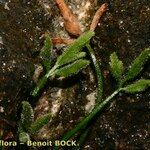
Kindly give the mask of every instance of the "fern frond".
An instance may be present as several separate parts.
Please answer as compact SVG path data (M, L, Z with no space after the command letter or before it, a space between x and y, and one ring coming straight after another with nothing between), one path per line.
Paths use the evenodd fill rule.
M29 128L33 120L34 115L32 107L29 103L30 102L24 101L22 103L22 107L21 120L21 124L22 128L26 131L28 131Z
M94 32L90 31L88 31L84 33L77 39L76 39L74 43L67 47L63 54L59 56L57 60L56 65L60 67L61 66L69 63L73 61L82 48L86 45L86 42L87 44L94 35Z
M143 51L142 52L133 62L131 66L131 67L127 73L126 78L125 76L125 81L127 81L133 79L140 73L143 68L144 65L150 57L150 48L148 48Z
M123 65L122 61L119 60L117 55L114 51L113 55L112 53L110 57L110 62L109 63L111 72L114 78L119 82L121 79L123 71Z
M77 73L88 65L89 65L90 62L88 60L80 59L76 61L71 64L67 65L64 67L57 69L55 73L56 76L60 76L67 77L74 74L78 74Z
M29 132L31 133L29 134L33 134L37 132L45 125L49 122L51 118L51 114L47 113L49 114L44 115L40 117L31 124Z
M123 87L123 91L125 91L127 93L133 93L145 91L149 86L150 88L150 80L146 79L141 79L137 81L132 84L129 85L124 88Z

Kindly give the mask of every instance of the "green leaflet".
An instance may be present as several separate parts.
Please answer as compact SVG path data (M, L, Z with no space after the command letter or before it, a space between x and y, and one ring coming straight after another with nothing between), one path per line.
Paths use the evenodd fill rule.
M80 51L85 45L86 43L90 41L90 39L94 36L94 32L90 31L88 31L84 33L77 39L76 39L74 43L67 47L63 54L58 57L56 64L57 66L61 66L69 63L75 60L75 56L76 58L77 56Z
M124 91L127 93L132 93L141 92L148 88L149 86L150 88L150 80L146 79L141 79L137 81L132 84L129 85L122 89Z
M67 62L71 63L81 58L84 58L86 56L86 52L78 52L77 54L73 55L72 59L70 56L70 60ZM67 64L69 63L65 64L65 67ZM58 68L59 68L59 67L58 66Z
M110 62L109 63L111 72L114 78L118 81L122 80L121 79L121 78L123 71L123 65L122 61L119 60L118 57L114 51L113 55L112 53L110 57Z
M31 106L27 101L23 101L22 103L22 107L21 120L21 124L22 128L26 131L28 131L29 128L33 120L34 114L33 115L33 110Z
M143 66L150 57L150 48L148 48L143 51L142 52L133 62L131 66L131 67L127 73L127 74L124 81L125 82L136 77L140 72L143 68Z
M51 54L51 50L53 47L52 42L48 34L45 34L45 38L44 45L40 53L40 58L41 56L43 66L47 69L45 70L48 71L51 67L51 58L50 60Z
M78 60L73 63L61 68L56 70L55 75L66 77L67 77L73 74L76 74L81 70L87 66L90 62L90 61L82 59L80 59Z
M19 135L19 140L21 143L25 143L30 140L30 138L29 134L25 132L21 132Z
M41 128L49 122L51 118L51 114L47 114L45 115L44 115L40 117L31 124L29 132L31 133L29 134L33 134L40 130Z

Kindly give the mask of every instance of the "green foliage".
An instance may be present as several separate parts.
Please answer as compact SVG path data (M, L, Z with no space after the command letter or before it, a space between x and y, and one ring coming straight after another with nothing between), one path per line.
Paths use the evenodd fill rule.
M73 74L76 74L81 70L87 66L90 62L88 60L80 59L71 64L67 65L66 66L61 68L57 70L56 70L55 74L59 76L67 77Z
M65 140L66 141L74 136L78 132L82 129L84 129L93 118L109 103L120 91L124 91L128 93L133 93L145 91L149 86L150 88L150 80L148 79L140 79L134 83L126 86L127 87L120 87L104 100L102 101L97 105L95 107L92 112L88 115L79 123L71 130L66 133L61 140ZM138 74L141 70L143 65L145 64L149 57L149 49L145 49L140 55L138 58L136 58L131 67L128 73L128 75L126 79L126 81L130 79L132 79L138 75ZM122 73L123 67L121 61L119 61L115 53L114 52L111 56L111 63L110 61L111 70L113 74L114 77L118 80L118 79ZM53 148L56 150L59 148L57 147ZM136 71L135 73L133 72ZM118 75L119 73L119 77Z
M78 139L79 147L76 147L72 150L79 150L79 148L81 149L82 148L83 150L84 146L84 145L87 139L90 134L90 128L88 128L84 130L80 136L79 141Z
M71 75L73 75L77 73L84 68L90 63L90 61L85 59L86 54L85 52L81 52L81 49L86 46L90 55L92 61L94 65L95 72L97 77L98 87L97 97L99 104L98 102L92 112L88 115L78 124L70 131L65 134L62 140L67 140L72 137L78 132L82 129L86 129L87 126L90 121L112 100L120 91L124 91L128 93L142 92L143 91L147 89L150 85L150 80L146 79L143 79L139 80L132 84L128 85L125 87L123 87L125 82L135 78L141 71L142 70L144 65L149 58L150 54L150 49L148 48L143 51L133 62L131 66L126 75L123 74L123 70L124 70L122 61L119 60L118 57L115 52L110 56L110 60L109 65L110 65L110 69L114 78L119 82L119 88L104 100L102 101L103 90L102 77L101 70L100 72L99 66L93 51L89 43L90 39L94 36L94 33L90 31L83 33L74 43L67 47L65 51L58 58L55 64L52 68L48 70L45 76L40 80L35 89L32 93L33 96L36 96L42 88L43 88L49 77L55 77L60 76L67 77ZM47 114L43 116L42 116L33 122L30 126L28 130L30 134L31 135L36 133L45 125L49 122L51 118L51 114ZM49 44L45 43L45 49L47 49L40 53L43 58L49 58L51 53L47 53L48 45ZM84 134L83 133L83 138L80 139L84 139ZM123 79L122 81L122 77L126 77Z
M50 59L51 55L51 51L53 47L53 45L51 39L48 34L45 34L45 38L44 45L40 53L40 56L42 60L42 63L46 70L47 72L51 67L51 62L52 64L51 59L51 57Z
M59 56L55 64L51 69L47 71L46 75L40 80L35 88L31 93L32 96L37 96L40 90L44 87L46 83L48 78L51 77L55 77L57 75L62 75L67 77L68 76L75 74L85 67L89 62L84 60L83 58L87 55L86 54L85 52L81 52L81 50L89 41L94 35L94 32L90 31L88 31L84 33L77 39L75 41L73 44L69 45L63 53L63 54ZM80 59L84 61L76 61ZM46 53L42 54L45 56ZM68 70L65 69L68 68ZM62 73L60 72L63 71ZM73 68L74 67L76 68Z
M23 101L22 103L22 107L21 120L21 125L25 131L27 131L31 124L33 120L34 114L33 115L33 110L31 106L27 101Z
M123 71L123 65L122 61L119 60L118 57L115 52L112 54L111 53L110 60L110 64L109 62L111 72L114 78L119 82L121 80Z
M21 143L25 143L30 140L30 138L29 134L25 132L21 132L19 135L19 140Z
M51 114L48 114L44 115L40 117L31 124L30 129L30 134L35 134L37 132L45 125L49 122L51 118Z
M123 87L123 91L125 91L127 93L135 93L145 91L149 86L150 88L150 80L146 79L148 80L144 79L141 79L137 81L132 84L129 85L124 88Z
M34 122L33 117L34 117L33 112L32 106L27 101L23 101L22 104L22 108L21 119L18 124L19 141L23 143L25 143L30 140L30 136L34 134L50 121L51 117L51 115L49 113L44 115L40 117L36 120Z
M125 81L124 82L128 81L129 80L133 79L140 73L143 68L143 66L147 61L150 57L150 48L148 48L144 50L133 62L128 72L127 73L126 78L125 76Z
M88 31L84 33L76 40L75 41L74 43L67 47L63 54L58 57L56 64L57 65L60 67L61 66L69 63L72 62L77 59L78 55L80 51L90 40L94 35L94 32L90 31Z
M93 65L95 74L97 81L97 94L96 103L98 103L102 101L103 91L103 76L101 72L101 70L99 66L99 62L96 58L95 53L94 55L94 50L92 48L89 43L87 44L86 45L87 51L89 54Z

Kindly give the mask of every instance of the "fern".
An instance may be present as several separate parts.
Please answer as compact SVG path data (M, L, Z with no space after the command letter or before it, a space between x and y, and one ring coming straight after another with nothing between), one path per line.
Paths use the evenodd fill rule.
M28 129L30 126L33 120L34 114L33 115L33 110L31 106L27 101L23 101L22 103L22 107L21 120L21 125L25 131L28 131Z
M86 44L86 42L87 44L94 35L94 32L90 31L88 31L84 33L76 40L75 41L75 42L66 48L66 49L62 55L59 56L61 57L58 57L56 64L56 65L60 67L61 66L69 63L77 59L75 59L81 50Z
M56 77L60 76L67 77L76 74L88 65L89 65L90 61L85 59L86 54L85 52L81 52L81 49L85 46L86 46L90 55L92 61L94 65L94 67L96 74L99 79L97 77L98 85L98 97L97 95L98 102L93 111L71 130L64 135L62 139L63 140L67 140L72 137L78 132L82 129L85 129L91 120L112 100L118 93L122 91L128 93L133 93L145 91L146 89L150 87L150 80L148 79L141 79L131 84L124 87L124 83L125 83L130 80L135 78L141 71L142 70L145 63L146 63L150 56L150 49L148 48L143 51L133 62L130 68L126 74L126 75L123 74L123 70L124 70L122 61L119 60L118 57L115 52L110 56L110 61L109 63L111 72L114 78L118 81L119 85L118 89L116 90L109 96L104 100L102 101L103 90L102 77L101 72L98 66L98 63L94 54L94 52L91 47L89 43L90 39L94 36L94 32L88 31L80 36L74 43L67 47L65 51L58 58L55 64L45 75L39 82L37 86L33 92L32 93L33 96L36 96L42 88L43 88L49 77ZM30 135L37 133L41 128L49 122L51 118L51 114L47 114L43 116L42 116L33 122L32 122L30 126L28 126ZM122 77L124 77L123 81ZM57 149L59 148L54 148Z
M110 60L110 64L109 62L110 68L110 69L114 78L115 78L119 83L122 77L123 69L123 65L122 61L119 60L118 57L115 52L112 54L111 53Z
M129 80L133 79L140 73L143 68L144 65L150 57L150 48L148 48L144 50L133 62L130 68L125 77L124 82L124 83Z
M81 52L81 50L89 41L94 35L94 32L90 31L86 31L88 32L83 33L74 43L67 47L63 54L59 56L55 64L51 69L47 71L46 75L40 79L37 85L33 91L32 90L31 95L35 97L36 96L38 95L40 90L44 87L46 83L48 78L51 77L56 77L54 76L64 74L64 76L69 76L75 74L81 70L85 65L90 63L88 63L84 64L84 66L82 66L80 61L80 63L76 60L83 59L86 55L86 53L85 52ZM70 71L66 72L66 68L70 68ZM67 74L59 72L61 71L61 70L65 72ZM74 68L70 66L74 66L75 68L76 69L72 69ZM45 56L45 52L43 55ZM81 63L85 62L85 61L84 61ZM78 64L75 64L76 63ZM71 67L68 67L69 66ZM81 68L80 67L81 65Z
M51 67L51 62L52 64L51 59L51 51L53 47L52 41L51 40L48 34L46 32L45 37L44 45L40 53L40 58L42 59L42 63L46 70L47 72Z
M72 137L78 132L82 129L84 129L88 124L99 112L101 110L116 96L119 92L124 91L128 93L132 93L145 91L146 89L150 87L150 80L146 79L140 79L134 83L126 86L127 87L120 87L104 100L102 101L97 105L95 107L91 113L87 116L71 130L66 133L61 140L65 140L66 141ZM130 79L135 77L141 70L141 67L145 64L149 57L149 49L145 49L140 55L134 62L132 66L129 71L128 76L128 78L126 78L126 81ZM113 53L110 57L110 61L112 62L108 63L111 65L111 69L113 69L113 76L116 77L117 81L120 75L122 75L122 65L121 61L119 61L115 53ZM56 150L59 148L57 147L53 148ZM119 74L119 76L115 73L118 72ZM146 60L143 59L146 58ZM114 67L117 66L117 68ZM133 72L136 71L135 73ZM114 63L115 62L117 63Z
M37 132L45 125L49 122L51 118L51 114L46 114L40 117L32 123L29 130L30 134L35 134Z
M77 74L77 73L88 65L89 65L90 62L88 60L80 59L76 61L71 64L67 65L66 66L56 70L55 74L59 76L67 77L73 74Z
M144 79L141 79L137 81L132 84L129 85L122 89L124 91L127 93L135 93L145 91L150 85L150 80L146 79L148 80Z
M44 115L40 117L36 120L33 120L33 111L32 106L28 103L30 102L24 101L22 103L23 107L21 115L21 119L18 124L19 141L22 143L25 143L30 140L31 135L35 134L38 130L39 130L50 121L51 117L51 113L50 115L49 113Z

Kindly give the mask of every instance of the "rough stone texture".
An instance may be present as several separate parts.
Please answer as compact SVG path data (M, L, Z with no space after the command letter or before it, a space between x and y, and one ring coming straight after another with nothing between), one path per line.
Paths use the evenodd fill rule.
M0 78L0 128L5 123L9 134L16 128L16 119L20 116L16 116L16 111L20 112L20 101L28 99L32 84L33 65L39 63L38 52L43 44L43 40L40 36L48 30L51 36L69 37L63 27L63 20L54 1L40 0L36 1L36 0L31 1L25 0L20 1L18 0L7 1L1 0L0 3L1 19L0 23L1 29L0 42L2 47L0 50L0 61L1 65ZM97 58L101 61L101 65L105 79L105 92L104 97L108 96L115 88L116 83L112 78L108 70L108 62L110 54L114 51L117 51L119 58L123 60L125 69L130 65L134 58L136 58L143 49L149 46L150 42L150 9L148 0L143 0L109 1L109 10L104 16L100 26L97 27L96 31L96 35L92 41ZM94 121L90 131L90 135L85 144L84 150L107 149L143 149L148 150L150 146L149 135L150 122L149 107L149 91L147 91L142 94L132 95L121 94L115 98L115 101L103 111L99 115L98 119ZM50 111L57 111L54 108L58 103L60 106L52 122L49 123L46 127L41 130L36 138L47 138L50 136L54 136L50 138L58 138L65 132L73 127L85 114L84 110L87 103L86 96L95 91L95 87L94 80L90 80L92 72L90 68L78 75L72 78L61 81L50 81L50 87L46 89L37 103L35 108L35 116L37 117ZM89 13L92 17L97 7L105 1L81 0L65 0L79 18L82 27L85 22L87 23L86 28L91 20ZM145 78L149 78L149 65L148 63L141 75ZM87 16L84 21L84 6L91 9L87 12ZM90 8L88 2L92 2ZM53 131L49 133L49 129L53 129ZM64 127L67 123L67 128ZM88 4L81 4L85 2ZM45 3L47 6L45 9Z

